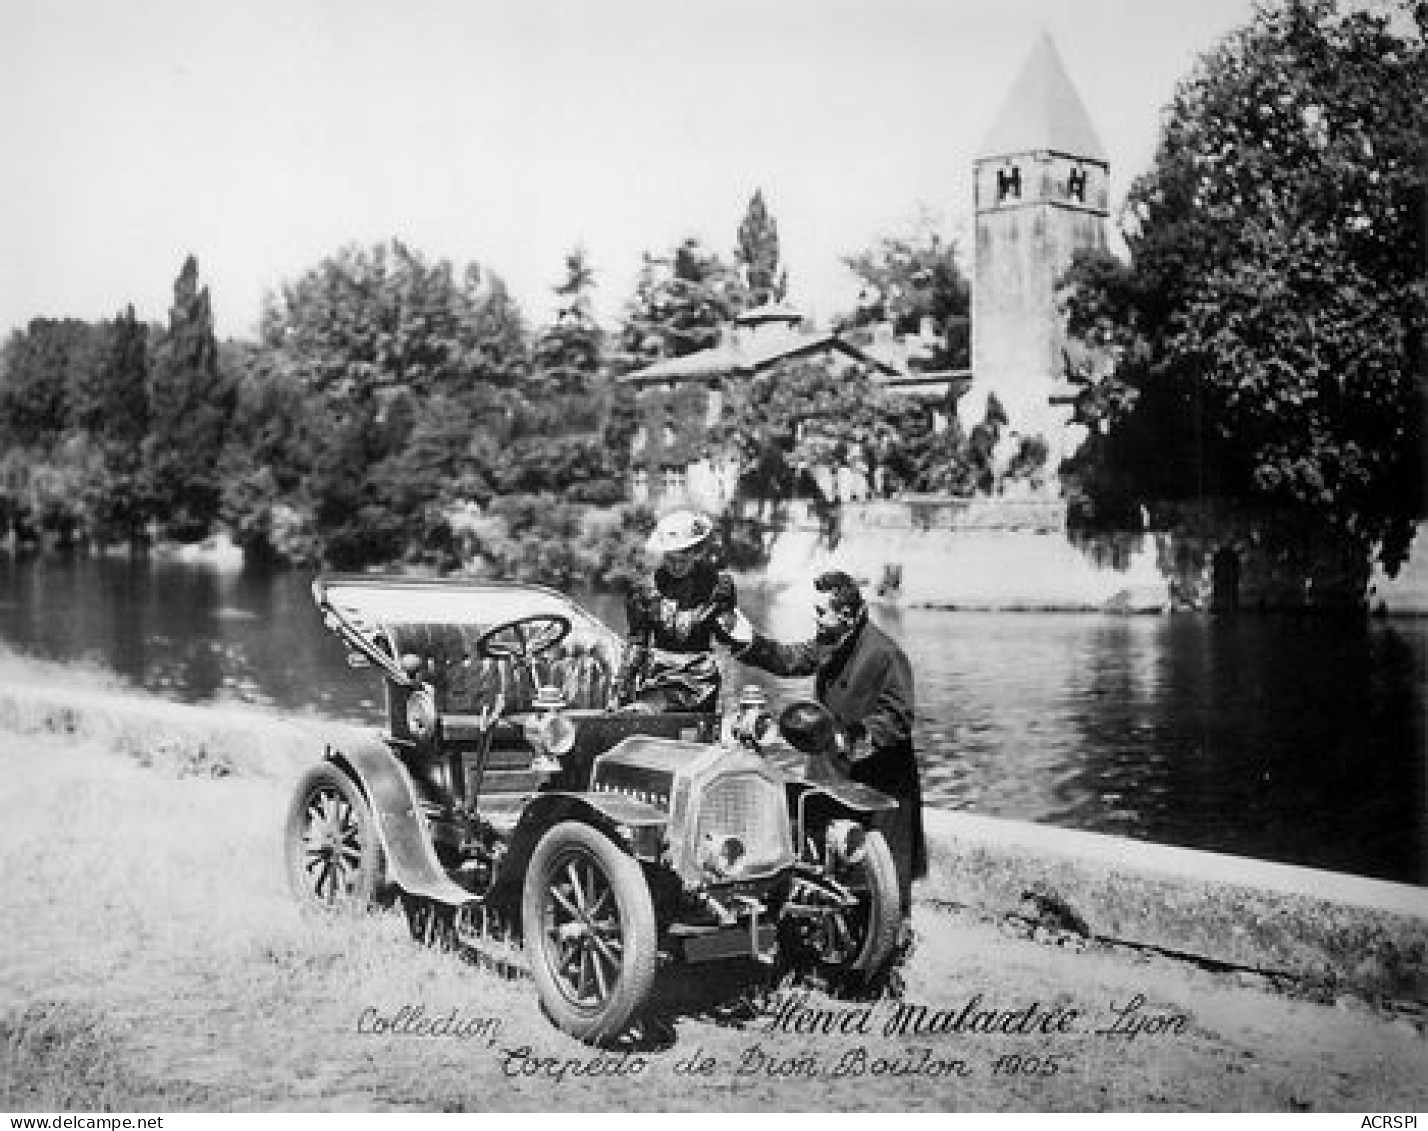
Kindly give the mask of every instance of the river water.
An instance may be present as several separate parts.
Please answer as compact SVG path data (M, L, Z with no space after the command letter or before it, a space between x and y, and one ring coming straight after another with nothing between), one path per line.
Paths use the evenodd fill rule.
M929 804L1428 885L1428 772L1425 768L1425 715L1428 711L1428 620L1351 621L1297 616L1108 616L1085 614L987 614L877 608L873 617L907 648L917 679L916 737ZM76 557L0 557L0 641L21 652L58 660L87 659L161 695L188 702L246 701L349 719L379 719L380 689L373 673L348 669L341 646L322 629L309 595L310 574L220 570L206 565ZM745 588L740 601L755 623L787 638L812 627L804 599ZM810 681L778 681L729 663L729 687L757 681L779 699L810 694ZM619 601L600 596L583 602L617 628L624 628Z

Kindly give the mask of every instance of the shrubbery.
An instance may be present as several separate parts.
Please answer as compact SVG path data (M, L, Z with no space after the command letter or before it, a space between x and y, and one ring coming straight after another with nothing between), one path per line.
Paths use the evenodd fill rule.
M656 519L649 509L630 505L598 509L561 501L549 495L508 496L494 501L485 515L464 517L455 536L455 550L466 570L478 575L571 588L623 589L649 568L643 548Z

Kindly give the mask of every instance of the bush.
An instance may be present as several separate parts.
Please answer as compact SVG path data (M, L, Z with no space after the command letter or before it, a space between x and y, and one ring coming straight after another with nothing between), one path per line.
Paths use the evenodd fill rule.
M655 517L645 508L628 506L599 510L562 501L551 495L519 495L494 499L484 516L464 522L460 546L474 572L503 579L550 585L564 589L622 590L648 569L643 547Z

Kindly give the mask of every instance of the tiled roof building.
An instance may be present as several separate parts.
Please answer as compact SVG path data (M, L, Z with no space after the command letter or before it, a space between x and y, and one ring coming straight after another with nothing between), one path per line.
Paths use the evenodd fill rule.
M632 448L632 499L661 507L691 504L718 511L732 499L737 483L737 469L710 449L708 435L721 416L725 381L752 376L780 363L797 359L818 361L838 371L860 366L889 380L903 375L897 367L833 333L808 333L801 328L804 318L796 309L781 304L756 307L740 315L731 331L715 346L680 357L661 359L620 379L636 389L639 418Z

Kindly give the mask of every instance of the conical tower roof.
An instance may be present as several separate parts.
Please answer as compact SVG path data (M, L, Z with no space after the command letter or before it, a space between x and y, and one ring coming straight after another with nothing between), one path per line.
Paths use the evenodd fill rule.
M1070 80L1050 35L1043 31L1028 57L981 148L981 155L989 157L1044 150L1106 162L1106 153L1079 96Z

